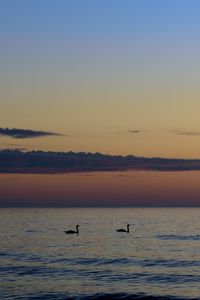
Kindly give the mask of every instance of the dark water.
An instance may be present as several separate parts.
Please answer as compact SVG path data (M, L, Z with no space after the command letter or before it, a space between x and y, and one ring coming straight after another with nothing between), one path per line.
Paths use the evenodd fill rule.
M157 208L153 209L147 208L142 209L136 208L111 208L102 209L98 208L70 209L65 208L35 209L0 209L1 230L0 235L0 299L136 299L200 299L200 209L194 208ZM75 224L80 224L80 235L65 235L64 230L73 228ZM124 227L128 223L132 224L130 234L115 232L116 228Z

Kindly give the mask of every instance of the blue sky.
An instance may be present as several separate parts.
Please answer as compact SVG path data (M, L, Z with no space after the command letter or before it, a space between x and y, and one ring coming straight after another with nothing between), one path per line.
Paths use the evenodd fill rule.
M160 0L128 0L124 1L120 0L87 0L83 1L73 0L36 0L32 1L22 0L15 1L9 0L0 0L0 29L2 34L17 33L24 33L41 35L50 33L76 35L80 37L83 35L96 35L100 34L110 35L123 33L124 34L140 33L147 34L165 34L169 33L176 34L184 33L199 32L199 14L200 4L198 0Z

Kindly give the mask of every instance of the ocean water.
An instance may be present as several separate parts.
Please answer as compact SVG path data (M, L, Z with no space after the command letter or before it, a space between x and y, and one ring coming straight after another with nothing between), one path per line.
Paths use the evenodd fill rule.
M2 208L0 212L1 229L0 234L0 299L110 299L200 299L200 208L195 208ZM74 228L76 224L80 224L80 235L66 235L63 231ZM126 226L127 222L131 224L130 233L118 233L114 230Z

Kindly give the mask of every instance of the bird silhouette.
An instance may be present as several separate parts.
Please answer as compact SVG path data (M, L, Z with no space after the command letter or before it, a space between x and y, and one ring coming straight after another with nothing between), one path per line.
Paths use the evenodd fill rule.
M63 231L67 234L79 234L79 227L81 226L77 225L76 226L76 231L73 230Z
M125 229L116 229L117 232L124 232L129 233L130 231L129 230L130 224L127 224L127 230Z

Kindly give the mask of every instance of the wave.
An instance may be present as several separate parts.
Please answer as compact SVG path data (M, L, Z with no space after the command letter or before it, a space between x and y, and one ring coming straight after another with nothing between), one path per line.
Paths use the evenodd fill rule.
M44 275L48 276L55 273L55 270L51 268L48 268L44 266L36 267L38 266L19 266L5 265L4 267L0 267L0 270L1 274L6 275L10 274L14 274L20 276L26 275L30 275L35 276L33 275L40 276L38 275L44 276Z
M157 238L163 240L200 240L200 236L199 234L197 235L158 235Z
M138 294L118 293L98 293L91 295L78 295L76 296L72 295L68 295L65 293L52 293L48 292L50 293L45 293L33 295L24 295L21 297L12 295L12 298L7 297L6 299L19 300L49 300L47 299L56 300L135 300L133 299L140 300L197 300L200 298L182 298L171 296L148 295L146 295L142 293Z
M13 262L19 262L19 261L23 264L24 262L28 263L28 262L32 263L33 262L49 264L53 267L53 266L57 265L57 266L62 264L66 266L73 266L77 265L82 266L107 266L111 265L116 266L131 266L152 267L167 267L171 268L180 267L180 268L187 267L194 267L192 266L200 267L200 260L187 260L165 259L146 259L126 258L122 257L114 258L99 258L79 257L75 258L67 257L62 257L58 258L52 257L46 257L33 254L9 252L0 252L0 257L8 259Z
M88 264L97 265L110 265L126 264L130 264L132 261L132 259L126 258L79 258L77 259L77 258L69 261L72 263L83 265L90 265Z
M63 263L73 265L123 265L131 264L136 260L134 260L130 258L101 258L78 257L77 258L65 257L56 258L52 257L51 258L47 257L40 257L39 255L23 253L11 252L1 252L0 250L0 256L3 257L7 258L11 260L31 262L37 261L35 262L44 262L53 264L56 263Z
M145 267L170 267L182 267L180 268L187 267L200 266L200 261L194 260L188 261L190 260L176 260L170 259L172 260L163 259L159 259L161 260L142 260L138 261L138 265Z
M16 282L18 276L20 278L24 277L31 276L32 280L35 277L40 278L51 279L53 275L55 280L59 280L57 279L64 278L66 279L71 277L78 278L81 280L86 277L90 280L99 281L102 286L109 283L113 284L113 282L117 283L126 282L126 284L134 284L139 282L137 281L143 282L143 284L160 284L160 283L169 285L172 284L195 284L200 282L200 275L192 274L176 274L172 273L164 274L157 273L153 274L150 272L145 272L129 273L125 272L119 273L113 272L109 269L99 270L92 270L84 268L85 269L74 270L62 268L49 268L44 266L36 267L30 266L26 267L22 266L6 266L0 268L0 273L4 276L2 281L6 282L9 277L12 276Z
M47 258L39 256L39 255L23 253L15 252L8 252L0 251L0 257L2 257L11 261L20 261L25 262L23 261L30 262L47 262Z
M119 300L130 300L134 299L143 300L177 300L181 298L170 296L160 296L148 295L140 294L132 295L124 293L116 293L114 294L98 294L90 296L75 298L77 299L84 300L88 299L89 300L106 300L106 299L110 300L114 299ZM184 300L182 297L181 300ZM191 299L194 300L196 299ZM186 297L185 299L187 299Z
M197 300L200 298L183 298L172 296L146 295L142 293L138 294L118 293L98 293L91 295L78 295L76 296L72 295L68 295L65 293L54 293L48 292L50 293L39 293L39 294L18 296L12 295L11 297L8 295L4 295L4 299L7 300L38 300L47 300L51 299L58 300L135 300L133 299L140 300Z

